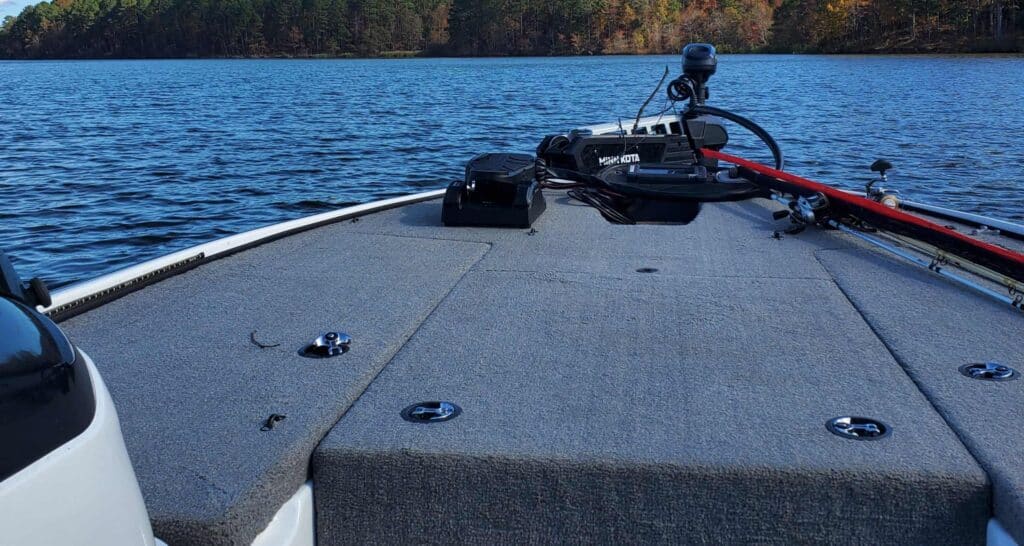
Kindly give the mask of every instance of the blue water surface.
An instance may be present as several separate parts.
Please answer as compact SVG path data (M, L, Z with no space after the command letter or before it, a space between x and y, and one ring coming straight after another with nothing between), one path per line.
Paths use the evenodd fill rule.
M168 252L252 228L355 203L437 188L460 175L464 161L480 151L532 151L543 135L582 125L632 118L668 65L675 76L680 61L674 56L623 57L365 60L235 60L0 62L0 244L26 276L40 275L56 286L86 279ZM878 156L895 162L891 185L912 199L1024 222L1024 57L933 56L723 56L712 84L712 103L749 116L770 130L784 147L791 171L843 187L860 187L869 176L867 166ZM736 128L731 151L766 161L769 156ZM664 107L661 93L648 111Z

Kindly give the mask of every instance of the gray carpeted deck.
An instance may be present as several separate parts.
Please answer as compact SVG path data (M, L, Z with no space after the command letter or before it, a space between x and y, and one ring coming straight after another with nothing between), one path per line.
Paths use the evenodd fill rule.
M171 544L247 544L266 526L278 508L307 480L309 456L322 437L471 265L486 251L487 245L347 233L351 224L340 224L281 240L199 268L62 323L70 338L95 360L115 400L129 453L134 464L157 536ZM298 356L299 348L323 331L341 329L354 337L352 350L341 358L318 360ZM260 431L264 420L272 413L287 415L272 431ZM249 340L253 331L258 342L280 346L261 349Z
M834 275L838 284L874 328L880 337L936 407L988 473L992 482L995 515L1020 544L1024 544L1024 473L1021 424L1024 420L1024 381L995 382L972 380L958 373L959 366L973 362L997 361L1024 370L1024 320L1019 313L965 291L949 283L935 282L926 272L905 268L902 264L860 251L829 251L819 253L821 260Z
M977 416L979 397L993 397L995 410L1013 414L1022 382L978 386L945 368L961 358L1020 358L1002 330L965 338L966 348L935 366L930 342L915 339L906 314L916 300L875 297L871 286L893 275L889 263L837 234L814 230L776 241L767 203L712 204L689 226L614 226L556 193L533 231L440 227L438 201L412 205L287 238L200 267L63 323L73 340L94 357L112 392L158 536L177 544L246 544L263 528L279 505L312 473L320 544L423 542L621 542L966 544L983 542L994 488L996 512L1011 523L1021 520L1011 451L1021 437ZM826 419L850 414L875 417L893 426L892 436L872 443L844 440L826 431ZM322 362L299 357L295 350L318 333L335 327L354 335L353 351ZM404 422L398 412L408 404L433 399L456 401L465 412L450 423L420 425ZM1000 316L983 299L955 290L947 305L972 308L966 322ZM947 290L943 282L925 276L906 290ZM274 430L260 432L261 421L274 412L288 415ZM934 301L920 308L924 316L950 311ZM254 330L259 341L282 345L261 350L248 340Z
M693 225L682 227L608 225L591 210L562 203L543 217L532 237L506 231L481 240L481 231L439 229L428 205L407 208L401 228L410 235L493 241L493 250L470 271L323 442L314 457L319 536L324 543L411 542L507 543L511 542L840 543L959 544L982 542L989 504L986 476L813 255L817 249L849 246L833 234L814 232L774 241L767 208L753 203L708 206ZM828 418L850 414L877 417L895 428L892 436L879 442L854 442L831 435L823 425ZM401 421L398 411L409 404L436 398L460 403L465 413L449 423L422 426ZM361 224L360 229L389 230L399 227L382 215ZM656 267L656 274L637 273L641 267Z

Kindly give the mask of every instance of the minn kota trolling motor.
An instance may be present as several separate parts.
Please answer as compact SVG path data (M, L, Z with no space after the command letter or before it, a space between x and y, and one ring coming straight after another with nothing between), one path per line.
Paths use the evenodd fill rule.
M594 206L609 220L618 223L689 223L699 212L701 202L735 201L769 196L766 190L746 180L732 179L719 173L718 160L702 155L701 150L721 150L728 142L728 134L721 120L730 120L750 130L767 143L775 158L776 167L783 167L781 150L768 133L752 122L742 117L705 104L709 97L708 82L717 69L717 54L710 44L689 44L683 51L683 74L668 85L668 100L687 103L677 121L669 123L670 131L650 134L646 128L636 128L631 135L624 129L611 134L593 134L585 129L545 137L538 147L536 157L525 154L493 153L478 155L467 164L464 179L452 182L445 195L442 218L445 225L529 227L546 207L541 188L570 189L569 196Z
M538 147L536 159L524 154L487 154L474 158L466 168L466 179L452 184L445 195L443 217L445 225L491 225L528 227L545 208L541 188L568 190L568 196L596 208L609 222L625 224L645 223L686 224L696 217L703 202L739 201L758 197L779 201L785 208L771 213L776 220L789 219L793 227L785 232L795 234L809 226L839 230L1020 311L1024 311L1024 254L983 241L900 210L899 193L882 187L891 164L881 159L870 166L880 177L866 186L863 197L783 171L784 159L780 147L766 130L742 116L708 105L708 82L718 69L715 48L708 44L690 44L683 49L682 75L671 82L667 90L670 103L685 103L676 123L662 134L649 134L638 126L643 107L630 132L623 128L611 134L594 135L584 130L546 137ZM720 120L732 121L756 135L772 152L775 168L722 152L728 138ZM953 267L966 270L1008 290L1001 293L950 271ZM895 247L889 240L911 247L930 257L930 261ZM732 167L719 167L718 161L728 162Z

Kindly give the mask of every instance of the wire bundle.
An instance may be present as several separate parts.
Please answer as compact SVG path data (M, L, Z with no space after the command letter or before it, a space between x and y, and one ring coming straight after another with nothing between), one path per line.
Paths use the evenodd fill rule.
M611 195L592 188L581 188L570 190L567 194L569 197L588 205L598 210L608 221L616 224L635 225L636 221L622 212L619 211L615 204Z

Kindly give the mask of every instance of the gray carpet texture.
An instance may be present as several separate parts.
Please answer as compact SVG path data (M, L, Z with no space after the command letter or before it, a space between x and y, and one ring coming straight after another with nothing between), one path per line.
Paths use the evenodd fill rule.
M1019 359L1019 321L1004 323L1000 311L931 279L919 280L839 233L813 229L794 236L771 237L787 223L770 220L774 204L763 201L709 205L687 226L622 226L608 224L597 212L550 191L548 209L531 230L442 227L439 201L420 203L301 233L200 266L61 323L71 339L94 358L114 398L156 533L171 545L248 545L303 482L313 479L319 545L382 543L982 544L993 506L1005 525L1023 520L1013 446L1021 444L1010 423L985 424L995 414L1019 422L1021 381L995 385L973 383L954 371L966 359ZM889 437L857 442L829 433L826 420L850 415L872 417L892 427ZM451 421L424 425L402 420L401 409L431 399L455 402L464 412ZM354 337L351 352L320 361L297 354L302 345L331 329ZM271 431L260 430L270 414L286 415Z
M753 203L708 206L691 226L612 226L593 211L557 200L536 225L536 232L440 228L426 204L406 208L400 226L377 214L358 229L407 230L417 236L443 236L494 243L490 252L470 271L319 446L313 458L320 544L397 543L710 543L983 544L990 500L987 476L813 256L818 248L849 248L851 244L823 231L773 240L769 209ZM893 427L892 436L875 442L846 440L827 432L825 421L841 415L872 416ZM409 403L447 399L465 410L453 421L426 425L405 422L398 413Z
M995 516L1019 544L1024 544L1024 430L1024 379L1001 382L982 381L963 377L957 369L964 364L993 361L1024 371L1024 318L1020 313L923 271L864 251L821 251L818 256L835 277L837 283L861 312L991 477Z
M482 228L447 228L440 225L438 207L431 203L420 203L397 210L364 218L355 228L365 233L438 238L493 243L493 248L475 268L481 270L510 270L548 273L556 271L614 275L631 275L640 267L654 267L664 274L718 277L774 277L828 279L828 274L814 258L813 250L842 247L848 244L825 232L812 230L797 236L772 237L773 231L789 227L788 223L772 221L773 203L744 202L706 206L694 222L686 226L618 225L607 223L591 208L570 200L560 191L548 196L550 211L543 214L530 230L506 230Z
M318 442L468 268L488 250L484 244L348 234L356 224L338 224L284 239L205 265L62 323L71 340L93 357L115 400L128 450L134 464L157 536L174 546L186 544L248 544L267 525L277 510L308 478L309 457ZM322 332L341 329L353 337L352 349L346 355L322 360L299 357L298 350ZM287 416L270 431L260 430L266 419L273 413ZM261 349L252 340L275 346Z

